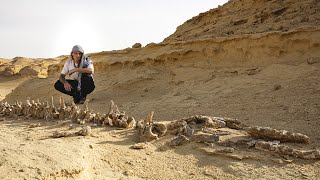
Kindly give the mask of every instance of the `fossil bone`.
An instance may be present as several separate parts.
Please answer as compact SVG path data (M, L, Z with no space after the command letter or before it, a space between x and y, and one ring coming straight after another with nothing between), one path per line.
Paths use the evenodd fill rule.
M274 152L279 154L292 156L304 159L320 159L320 151L316 149L314 150L300 150L292 148L288 146L282 145L277 144L279 143L274 144L273 142L259 141L258 140L255 144L255 148L259 150Z
M80 131L76 132L76 135L88 136L89 135L92 133L91 127L90 126L87 126L83 127Z
M153 124L153 120L152 120L154 112L150 112L143 122L140 122L139 125L138 129L139 131L139 141L142 142L149 141L153 140L158 139L158 135L152 132Z
M255 126L257 127L249 127L245 128L245 131L248 132L251 136L266 139L272 139L279 140L282 142L293 142L308 143L310 142L310 138L304 134L291 132L284 130L279 130L268 127L261 127Z

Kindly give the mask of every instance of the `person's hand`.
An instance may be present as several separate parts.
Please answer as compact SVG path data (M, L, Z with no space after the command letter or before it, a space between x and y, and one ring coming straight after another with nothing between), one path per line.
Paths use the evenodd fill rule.
M71 91L72 87L67 81L65 84L64 82L64 89L67 91Z
M68 74L69 76L73 74L74 72L78 72L78 69L80 68L76 68L71 70L68 72Z

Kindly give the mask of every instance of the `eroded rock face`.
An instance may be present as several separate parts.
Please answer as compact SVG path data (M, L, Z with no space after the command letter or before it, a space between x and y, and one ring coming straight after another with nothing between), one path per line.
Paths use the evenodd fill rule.
M320 12L319 1L298 1L294 0L280 1L266 1L244 0L240 1L236 0L232 0L224 5L200 14L187 21L178 27L175 33L166 38L163 42L191 41L214 38L217 37L232 37L247 34L254 34L273 31L285 32L308 27L314 27L319 26L320 21L316 18L320 16ZM233 13L225 13L232 9Z
M141 48L142 46L142 44L140 43L136 43L131 47L134 48Z
M61 62L64 58L65 57L51 58L45 59L39 58L35 59L23 57L14 57L16 58L4 60L0 58L0 74L5 76L9 76L18 75L22 77L35 77L44 78L48 76L48 67L52 65L56 65Z
M41 67L39 66L26 66L22 68L19 72L20 76L25 77L38 77L38 76L41 71Z

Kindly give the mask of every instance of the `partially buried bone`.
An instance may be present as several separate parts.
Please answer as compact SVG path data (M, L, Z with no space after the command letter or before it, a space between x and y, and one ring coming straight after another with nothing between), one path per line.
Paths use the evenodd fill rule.
M299 133L291 132L284 130L279 130L268 127L261 127L255 126L257 127L249 127L245 128L245 131L249 133L251 136L259 138L268 139L273 139L278 140L282 142L292 142L309 143L310 139L309 137L303 134Z
M84 127L79 131L74 134L78 135L87 136L91 134L92 133L91 128L90 126L86 126Z
M137 127L139 132L139 141L142 142L154 140L159 138L157 137L163 136L166 132L167 129L166 126L159 123L153 123L153 117L154 113L152 110L144 120L140 120L138 123Z
M267 151L276 153L284 155L287 155L304 159L320 159L320 151L316 149L312 150L300 150L292 148L288 146L282 145L280 145L277 143L262 141L257 141L255 144L255 148L259 150Z

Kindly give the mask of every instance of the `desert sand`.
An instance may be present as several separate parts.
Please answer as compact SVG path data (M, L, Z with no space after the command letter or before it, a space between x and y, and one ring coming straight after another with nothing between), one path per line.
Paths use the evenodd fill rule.
M200 14L178 27L176 32L160 43L152 43L141 47L87 54L94 61L96 90L88 96L90 109L95 113L108 113L112 100L118 105L119 109L137 120L145 119L150 112L154 111L153 122L166 124L187 117L198 115L233 118L248 126L262 126L304 134L310 138L310 143L281 142L281 144L300 150L320 150L320 133L319 129L320 103L320 2L315 0L260 1L246 0L232 0L224 5ZM80 124L70 118L47 120L21 115L9 116L1 114L0 121L0 179L320 179L320 163L319 158L308 159L245 147L234 147L232 152L213 153L221 149L227 151L229 147L210 142L201 143L192 141L178 146L171 146L170 142L178 135L171 133L146 143L143 149L131 148L139 142L138 129L113 127L92 122ZM51 101L51 96L58 107L60 97L64 98L67 105L72 104L72 98L58 93L53 86L58 77L64 63L69 58L67 55L48 59L34 59L22 57L11 59L0 59L0 101L14 104L17 100L25 104L27 100ZM54 138L52 134L56 131L71 133L79 131L84 126L91 126L92 134L88 136L74 136ZM221 137L220 141L249 136L245 131L225 127L218 130L229 131L230 135Z

